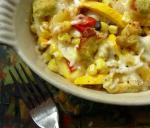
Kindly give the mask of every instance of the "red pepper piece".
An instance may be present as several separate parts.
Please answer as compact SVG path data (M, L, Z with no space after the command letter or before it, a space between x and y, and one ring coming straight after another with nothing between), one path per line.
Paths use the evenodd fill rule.
M96 24L96 20L94 18L90 17L85 17L83 20L82 25L86 27L94 27Z
M75 28L82 33L84 32L87 27L83 26L79 24L74 25Z
M81 32L84 32L88 26L88 29L90 27L94 27L96 24L96 20L94 18L85 16L86 17L81 18L81 22L78 23L73 25L73 27L74 27Z

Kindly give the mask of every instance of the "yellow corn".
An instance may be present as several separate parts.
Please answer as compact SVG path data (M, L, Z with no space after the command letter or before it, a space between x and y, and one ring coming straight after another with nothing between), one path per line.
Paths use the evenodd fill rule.
M105 68L106 68L106 64L104 60L105 59L100 58L98 59L97 59L95 63L96 65L97 70L101 70Z
M110 25L108 29L111 34L117 34L118 30L118 27L114 25Z
M103 32L107 32L108 30L108 24L104 22L101 22L101 31Z
M45 30L41 32L39 36L46 39L49 39L51 35L49 31Z
M42 56L44 60L45 64L46 63L51 59L51 57L50 55L47 51L43 53Z
M48 68L52 71L57 72L58 70L58 69L55 59L51 59L53 60L50 60L48 64Z
M116 36L114 34L110 34L108 38L108 40L112 41L113 42L117 41L116 40Z
M31 27L30 27L32 32L35 33L36 33L36 29L34 24L32 24Z
M50 54L53 54L57 49L57 47L55 43L51 43L49 51Z
M71 42L71 36L67 33L62 33L64 34L59 34L58 36L58 40L64 42Z
M56 63L58 67L58 70L59 74L60 74L66 78L69 79L70 78L70 74L71 74L70 70L65 59L56 59Z
M46 48L48 45L48 40L50 37L50 32L49 32L45 30L39 34L38 42L40 47L42 48Z
M72 26L70 21L64 21L63 24L63 28L64 30L62 31L67 31L71 29Z
M75 38L72 40L72 44L77 45L81 44L80 43L80 38Z
M48 28L49 30L49 22L44 21L43 23L42 21L42 27L47 30Z
M58 50L56 51L52 54L56 57L54 58L61 59L63 57L62 53Z
M116 54L119 56L121 55L121 51L119 46L117 45L116 40L116 36L114 34L110 34L108 38L108 40L112 41L112 43L113 43Z
M97 69L95 64L92 64L88 67L87 72L89 75L96 75L97 73Z
M70 73L70 75L69 80L73 81L77 78L82 76L84 74L82 70L78 69L74 70L76 71Z
M46 48L48 44L48 42L47 44L48 40L42 37L39 37L38 39L38 43L41 49L42 48Z

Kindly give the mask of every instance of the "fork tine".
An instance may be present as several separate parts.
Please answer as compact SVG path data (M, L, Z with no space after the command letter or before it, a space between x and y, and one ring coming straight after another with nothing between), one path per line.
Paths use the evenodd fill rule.
M21 63L19 63L20 66L27 79L29 82L34 82L32 80L28 75Z
M30 85L28 88L31 90L32 90L34 96L38 103L40 104L40 103L43 99L43 98L36 87L36 83L35 85L29 76L26 72L23 66L21 68ZM15 68L17 73L18 73L20 77L21 77L21 76L17 68Z
M17 79L16 79L11 70L9 70L10 75L12 79L15 83L18 83Z
M44 96L46 98L52 96L50 95L51 93L47 87L47 85L46 85L44 80L40 78L31 70L31 72L33 76L34 80L35 79L38 86L41 92Z
M32 74L34 79L37 79L40 83L43 83L44 85L46 84L46 81L36 75L39 76L32 71L32 70L30 70ZM48 88L46 88L46 90L48 89L49 90ZM47 86L46 86L47 87ZM48 91L49 92L49 91ZM50 93L51 93L51 92Z
M39 77L38 77L34 74L32 70L30 70L31 73L35 81L36 85L36 87L38 91L41 95L45 101L49 96L50 96L47 90L44 86L44 84ZM22 65L21 63L20 66L22 69L24 73L29 81L33 81L31 79L27 74L23 66Z
M21 82L25 83L25 80L24 80L16 67L14 67L16 72L18 75L21 81Z
M33 99L32 97L32 93L30 96L30 98L26 93L26 91L29 95L31 92L29 92L31 91L27 89L23 86L19 85L18 81L16 79L11 70L9 70L9 72L15 84L19 90L21 96L28 108L32 108L35 106L35 102L34 104L35 101L31 99ZM33 101L34 102L30 102L32 101ZM24 83L23 84L24 86Z

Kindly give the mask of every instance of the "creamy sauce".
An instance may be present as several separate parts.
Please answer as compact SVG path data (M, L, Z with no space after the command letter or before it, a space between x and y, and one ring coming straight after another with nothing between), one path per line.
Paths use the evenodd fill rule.
M141 45L144 49L144 54L142 55L144 59L145 57L146 61L150 62L150 35L149 35L145 37L140 37Z

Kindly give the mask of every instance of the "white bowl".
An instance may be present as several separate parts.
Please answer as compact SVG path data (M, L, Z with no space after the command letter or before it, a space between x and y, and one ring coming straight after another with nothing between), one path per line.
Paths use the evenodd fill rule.
M50 83L54 86L68 93L70 93L76 96L93 101L105 103L115 104L122 105L143 105L150 104L150 91L141 92L137 93L113 94L109 94L105 92L101 91L97 91L89 89L82 88L74 85L66 80L62 77L48 70L45 64L41 61L40 56L36 51L35 48L36 44L33 36L30 31L30 24L32 8L32 0L0 0L0 42L4 44L6 44L12 46L24 61L30 66L32 70L38 74L41 77Z

